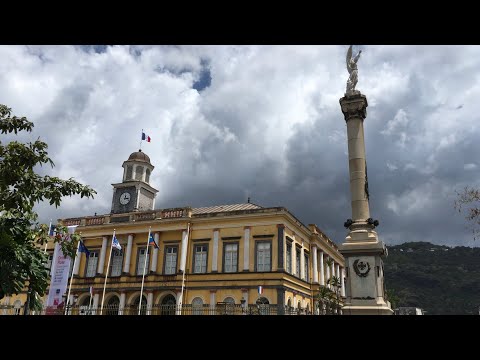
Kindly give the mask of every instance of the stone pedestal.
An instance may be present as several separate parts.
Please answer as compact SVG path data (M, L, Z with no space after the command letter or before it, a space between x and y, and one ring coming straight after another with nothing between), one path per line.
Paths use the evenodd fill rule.
M383 258L387 255L385 245L380 241L370 218L368 191L363 123L366 116L367 99L358 90L340 99L340 103L347 125L349 164L352 220L346 240L339 248L346 261L346 299L342 314L361 315L390 315L394 313L385 299L383 268Z

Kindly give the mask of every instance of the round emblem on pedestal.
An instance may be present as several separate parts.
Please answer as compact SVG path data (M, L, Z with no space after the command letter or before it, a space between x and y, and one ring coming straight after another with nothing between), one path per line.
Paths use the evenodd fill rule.
M368 274L371 268L368 262L358 259L356 260L355 260L353 264L353 268L356 274L360 277L366 277Z

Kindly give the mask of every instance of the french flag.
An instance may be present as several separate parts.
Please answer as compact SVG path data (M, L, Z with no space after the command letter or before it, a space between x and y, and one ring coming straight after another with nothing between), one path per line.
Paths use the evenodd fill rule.
M258 286L258 292L259 294L263 294L263 286Z
M147 140L145 141L150 142L151 140L150 136L146 135L142 130L142 140Z

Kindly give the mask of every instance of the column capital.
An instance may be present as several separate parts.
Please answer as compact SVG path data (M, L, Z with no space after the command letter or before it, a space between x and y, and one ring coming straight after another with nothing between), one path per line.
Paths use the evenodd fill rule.
M128 233L128 236L130 236L134 237L136 235L133 233Z
M285 228L285 225L283 224L277 224L277 228Z
M244 226L244 230L249 229L251 229L251 226Z
M248 289L246 288L241 288L241 292L244 293L244 292L248 292Z
M363 121L367 115L366 110L368 103L365 95L362 95L359 91L358 94L349 95L341 98L339 101L341 106L342 113L344 114L345 121L348 122L348 120L355 118L359 119Z
M219 228L215 228L214 227L213 232L221 230Z
M210 290L210 293L215 293L218 291L216 290Z

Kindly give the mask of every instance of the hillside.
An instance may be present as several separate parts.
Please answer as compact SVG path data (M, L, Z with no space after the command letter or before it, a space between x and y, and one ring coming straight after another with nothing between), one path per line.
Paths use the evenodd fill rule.
M427 242L411 242L395 246L388 246L388 256L385 260L385 275L387 292L393 292L398 298L397 306L414 306L419 307L427 311L427 315L438 314L479 314L480 300L480 248L438 246Z

